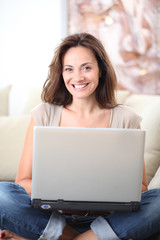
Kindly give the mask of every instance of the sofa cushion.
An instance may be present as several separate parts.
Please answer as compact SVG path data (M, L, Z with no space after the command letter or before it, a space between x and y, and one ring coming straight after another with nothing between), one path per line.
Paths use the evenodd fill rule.
M160 188L160 167L159 167L155 175L152 179L149 184L148 189Z
M22 115L24 116L12 117L4 116L0 116L0 151L1 155L0 160L0 181L14 181L18 168L20 158L23 147L25 135L26 130L29 122L30 116L31 115Z
M129 95L126 99L125 103L123 104L125 104L133 108L134 108L134 109L137 113L141 115L145 108L149 106L148 105L152 102L153 102L157 99L158 101L159 97L160 96L155 95L139 94L133 94Z
M118 104L123 104L127 98L130 94L130 91L126 90L118 90L115 92L115 96Z
M7 115L8 115L8 108L9 100L8 102L9 96L9 94L11 86L9 85L1 88L0 89L0 116Z
M147 183L149 184L151 180L154 176L156 172L160 165L160 99L157 99L152 102L145 108L143 114L142 112L142 117L143 119L141 125L143 129L146 129L146 133L145 150L145 154L144 159L145 157L146 171ZM160 179L159 177L159 181L160 183ZM158 175L159 176L160 178L160 175Z
M30 111L37 105L41 102L41 97L42 87L30 86L18 86L14 85L11 89L9 99L9 115L12 116L16 116L24 114L30 114Z

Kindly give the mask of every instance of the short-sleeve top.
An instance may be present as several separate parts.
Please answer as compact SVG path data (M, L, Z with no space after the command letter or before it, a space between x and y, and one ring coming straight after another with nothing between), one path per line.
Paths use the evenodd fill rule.
M111 114L109 127L112 128L137 128L139 125L142 119L134 110L127 106L123 105L117 105L117 106L111 109ZM59 126L61 118L61 115L63 106L60 106L52 104L46 103L41 103L32 110L31 115L32 115L37 126Z

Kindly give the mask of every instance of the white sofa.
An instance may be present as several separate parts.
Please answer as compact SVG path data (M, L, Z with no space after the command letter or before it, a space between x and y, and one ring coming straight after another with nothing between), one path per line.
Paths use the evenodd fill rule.
M41 87L23 86L6 86L0 89L0 155L0 181L14 181L18 167L19 162L24 142L25 134L29 122L30 116L30 110L35 106L41 102ZM132 107L143 117L141 127L147 130L145 148L145 154L146 174L148 186L149 189L156 188L160 188L160 96L156 95L148 95L132 94L128 91L121 91L116 92L118 103L122 103Z

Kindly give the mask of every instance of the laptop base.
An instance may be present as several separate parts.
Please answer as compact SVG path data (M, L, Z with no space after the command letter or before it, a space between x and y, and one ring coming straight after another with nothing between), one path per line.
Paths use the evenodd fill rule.
M140 208L140 202L135 202L133 201L125 203L123 202L96 202L76 201L66 201L59 199L61 200L53 201L37 199L32 199L31 202L31 206L35 208L39 208L45 210L53 211L54 210L71 210L76 211L74 210L81 211L119 211L123 212L132 211L134 212L139 210Z

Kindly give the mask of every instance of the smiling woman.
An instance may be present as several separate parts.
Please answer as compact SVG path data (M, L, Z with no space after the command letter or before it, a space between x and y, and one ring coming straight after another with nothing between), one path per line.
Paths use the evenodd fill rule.
M66 105L72 102L72 95L67 89L64 83L62 74L69 77L70 75L76 77L83 77L84 73L88 75L94 71L98 71L94 77L97 77L98 84L98 88L95 89L95 96L97 101L102 107L107 108L111 108L115 106L116 102L114 92L115 88L116 90L117 82L116 75L108 56L102 44L98 39L91 35L86 33L81 34L77 34L66 37L64 41L59 45L51 62L49 75L44 85L44 88L42 94L42 99L46 101L51 103L55 103L59 105ZM72 55L67 54L68 50ZM74 75L76 74L81 74L78 76ZM79 56L82 58L78 60ZM80 83L78 84L75 85L81 85ZM83 54L81 53L83 50ZM83 61L80 63L79 61Z
M57 49L50 66L49 76L45 82L42 94L43 103L34 108L31 113L31 118L26 135L24 146L15 183L0 182L0 228L4 230L1 233L1 238L6 238L24 240L24 238L32 239L69 240L86 240L135 239L144 239L159 232L160 206L160 189L154 189L147 191L145 176L145 166L143 172L141 209L136 212L114 212L110 214L105 212L97 213L71 212L55 211L51 212L45 211L31 207L32 167L33 145L33 132L34 126L81 127L108 128L140 128L141 117L130 108L126 106L117 104L115 100L116 78L113 68L101 42L93 36L87 33L81 33L68 36L62 42ZM68 171L68 175L72 174Z

